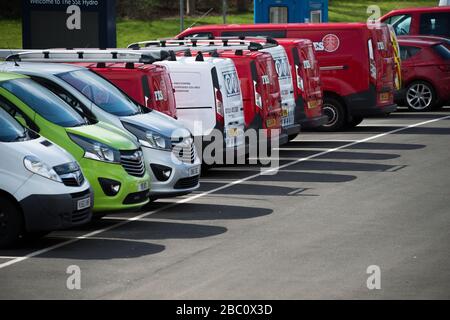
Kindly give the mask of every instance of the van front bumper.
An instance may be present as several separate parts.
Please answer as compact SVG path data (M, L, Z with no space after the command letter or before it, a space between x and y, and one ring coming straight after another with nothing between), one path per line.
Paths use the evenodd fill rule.
M195 150L194 161L186 162L181 161L170 151L159 150L143 147L144 159L152 183L150 193L150 198L169 198L188 194L198 189L200 185L199 181L201 172L201 162ZM170 178L163 177L161 172L166 170L170 170Z
M81 225L90 222L92 215L92 208L94 200L92 189L88 189L80 193L53 195L32 195L24 199L19 203L22 209L24 215L26 231L33 232L49 231L65 229ZM82 210L78 210L78 201L90 198L91 207Z

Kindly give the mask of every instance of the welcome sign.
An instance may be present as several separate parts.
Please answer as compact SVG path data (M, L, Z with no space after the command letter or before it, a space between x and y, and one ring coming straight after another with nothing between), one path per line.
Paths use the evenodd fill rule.
M23 49L70 48L112 48L116 47L115 0L22 0L23 14Z

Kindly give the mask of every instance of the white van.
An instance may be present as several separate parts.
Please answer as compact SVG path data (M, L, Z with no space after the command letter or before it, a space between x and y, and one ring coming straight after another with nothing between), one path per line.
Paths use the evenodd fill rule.
M71 155L56 145L23 126L1 107L0 110L0 247L6 247L12 245L26 233L41 233L80 225L90 222L92 214L93 196L88 182L84 177L78 164ZM0 98L0 104L4 101Z
M177 105L177 117L197 137L201 136L207 144L211 139L215 129L221 132L224 139L224 155L239 149L243 156L246 150L245 139L244 109L240 81L233 60L229 59L206 57L200 54L195 57L177 57L175 61L166 61L156 62L156 64L164 65L169 71L173 84ZM205 159L205 155L202 160L208 164L212 164L210 159Z

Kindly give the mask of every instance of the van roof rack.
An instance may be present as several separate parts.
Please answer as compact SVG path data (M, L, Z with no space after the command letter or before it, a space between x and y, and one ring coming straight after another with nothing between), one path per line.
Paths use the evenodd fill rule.
M274 39L270 37L227 37L191 38L187 38L183 40L175 39L163 39L147 41L137 42L129 45L128 48L135 50L143 50L153 48L170 48L172 51L178 47L193 47L198 48L207 46L234 47L246 46L248 50L256 51L276 46L278 46L278 42Z
M136 63L151 64L157 61L162 61L171 58L170 52L163 50L140 53L129 50L93 50L89 49L81 50L67 50L55 49L53 50L33 50L14 54L7 57L5 61L16 61L20 62L24 61L29 62L81 62L104 63Z

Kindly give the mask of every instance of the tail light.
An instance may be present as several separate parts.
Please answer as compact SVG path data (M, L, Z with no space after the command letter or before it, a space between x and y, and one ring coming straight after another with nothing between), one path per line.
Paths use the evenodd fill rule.
M295 66L296 70L297 84L297 86L300 91L304 91L304 85L303 80L301 76L301 70L299 66L297 65Z
M218 122L224 123L224 114L223 97L221 92L219 89L215 89L216 108L216 118Z
M255 99L255 103L258 107L262 109L263 106L262 101L262 97L260 93L258 91L258 86L256 81L254 81L254 85Z

